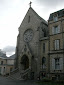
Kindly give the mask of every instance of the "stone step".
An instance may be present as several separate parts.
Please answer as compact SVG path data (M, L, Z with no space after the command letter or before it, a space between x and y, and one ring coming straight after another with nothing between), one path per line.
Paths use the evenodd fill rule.
M20 80L21 78L21 76L19 72L16 73L9 76L10 78Z
M14 70L9 76L9 78L16 80L26 80L22 78L24 77L22 76L24 76L31 70L29 69L25 69L27 70L23 70L22 69L21 74L19 70L18 71Z

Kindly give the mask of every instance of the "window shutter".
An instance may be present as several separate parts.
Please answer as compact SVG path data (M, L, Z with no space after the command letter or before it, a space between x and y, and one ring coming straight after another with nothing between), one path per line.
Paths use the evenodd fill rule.
M58 33L60 33L60 24L58 27Z
M59 50L59 40L57 40L57 50Z
M60 70L63 70L63 58L60 58Z
M55 60L56 59L52 58L52 70L55 70Z
M57 48L57 42L56 39L54 45L55 43L55 51Z
M54 34L54 27L52 27L52 34Z

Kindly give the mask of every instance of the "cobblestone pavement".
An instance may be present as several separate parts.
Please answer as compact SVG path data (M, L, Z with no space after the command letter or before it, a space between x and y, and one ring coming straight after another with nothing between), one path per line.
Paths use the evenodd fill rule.
M20 80L13 80L9 78L1 76L0 77L0 85L39 85L35 82L37 81L35 81L29 80L31 81L27 80L22 80L24 81Z

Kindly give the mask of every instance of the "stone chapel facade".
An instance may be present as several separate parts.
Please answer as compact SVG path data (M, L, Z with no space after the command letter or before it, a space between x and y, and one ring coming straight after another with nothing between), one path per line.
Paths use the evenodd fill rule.
M40 74L41 76L40 72L41 74L43 70L44 73L42 75L46 76L45 75L48 71L48 64L46 62L48 59L48 54L47 56L48 52L47 54L48 50L48 26L47 22L38 15L32 8L33 7L30 7L20 26L19 29L19 33L17 39L17 47L16 51L17 59L17 64L22 75L22 71L24 71L23 75L24 77L28 77L28 79L30 75L32 78L33 79L39 77Z
M35 79L39 78L41 79L43 77L48 77L57 76L56 73L59 75L58 73L64 73L64 72L63 68L64 70L63 64L64 60L62 59L64 59L63 44L64 40L63 39L64 33L62 31L64 27L64 22L63 17L58 19L59 21L56 22L54 21L53 20L54 15L57 15L58 16L57 12L54 13L50 15L50 17L48 21L48 23L43 19L35 12L31 6L30 7L28 10L28 11L25 16L19 28L19 33L17 37L17 41L16 54L16 68L19 68L19 71L22 78L27 79L25 78L30 79ZM56 32L58 33L52 35L52 32L55 32L51 30L55 28L52 28L56 26L56 25L58 26L58 30ZM62 27L61 34L60 32L61 26ZM60 66L59 68L58 62L59 62ZM60 29L58 25L60 24ZM60 43L60 47L56 45L59 45ZM60 41L61 43L58 42ZM51 18L52 16L52 20Z

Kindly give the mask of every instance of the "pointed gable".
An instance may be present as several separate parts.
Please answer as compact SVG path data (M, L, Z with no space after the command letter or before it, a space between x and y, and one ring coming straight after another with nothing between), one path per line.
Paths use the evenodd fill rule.
M46 25L48 23L41 17L31 8L31 9L35 15L36 15L38 19L42 20L42 23L43 21Z
M22 53L24 55L28 55L29 53L32 57L33 55L33 54L30 47L28 43L27 43L23 46Z
M42 22L46 24L48 23L42 18L34 11L32 7L30 7L27 12L20 26L23 24L23 25L27 25L30 21L32 24L32 22L36 22L37 19L38 22ZM36 21L34 21L34 20L35 20Z
M21 56L25 53L26 49L24 49L23 45L24 47L27 42L26 41L27 38L29 45L27 45L27 50L28 48L27 54L30 53L31 55L35 55L37 53L36 49L37 51L37 46L39 45L35 44L39 42L40 35L40 31L39 32L38 27L40 29L41 21L43 24L43 28L46 28L47 26L47 22L38 15L32 8L33 7L30 7L27 12L19 28L19 33L18 44L19 54L22 50L22 54L20 54L18 55L22 55ZM28 30L32 30L33 34L32 39L31 38L30 33L29 31L27 33L27 29ZM29 41L30 38L31 40ZM28 37L29 37L29 38L28 39Z

